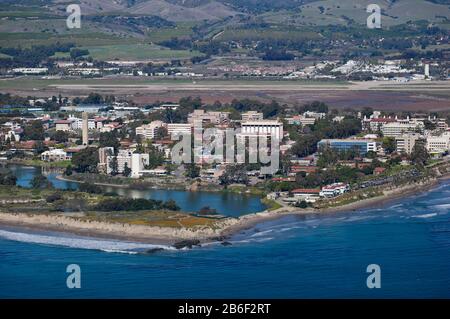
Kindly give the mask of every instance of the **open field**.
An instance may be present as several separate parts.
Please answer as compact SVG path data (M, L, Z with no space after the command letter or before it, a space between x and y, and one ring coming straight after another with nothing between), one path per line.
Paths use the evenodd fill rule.
M276 100L282 103L303 103L316 100L320 100L329 103L332 107L343 108L347 107L354 108L370 107L386 110L445 110L450 108L450 81L438 82L422 81L406 83L382 82L351 82L295 81L245 80L198 80L194 83L188 79L155 79L139 77L131 77L92 79L60 79L46 80L36 77L21 77L0 80L0 92L7 92L24 96L45 96L62 94L66 96L84 96L92 92L98 92L102 94L114 94L128 98L141 105L159 101L168 101L177 102L181 97L192 96L199 96L207 103L213 103L219 101L227 103L240 98L251 98L267 101Z
M90 56L97 60L112 60L116 59L121 60L138 60L161 59L187 59L192 57L202 55L198 52L185 50L170 50L156 45L140 44L129 44L119 45L92 46L86 46L81 48L88 49L90 53Z

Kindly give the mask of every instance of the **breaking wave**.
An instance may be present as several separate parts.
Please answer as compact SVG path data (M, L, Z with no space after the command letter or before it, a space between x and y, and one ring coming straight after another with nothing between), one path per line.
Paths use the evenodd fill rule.
M155 249L175 250L175 248L167 245L163 245L129 242L103 239L58 235L51 235L32 233L28 233L3 230L0 229L0 237L9 240L21 242L48 245L61 246L80 249L100 250L106 252L120 253L133 254L144 253L150 250Z

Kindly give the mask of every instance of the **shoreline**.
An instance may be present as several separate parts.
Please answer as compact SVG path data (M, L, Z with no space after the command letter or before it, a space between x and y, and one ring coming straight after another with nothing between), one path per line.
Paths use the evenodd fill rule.
M386 205L391 202L409 196L421 194L434 188L444 181L450 179L450 174L418 183L404 186L385 191L383 195L366 199L340 206L323 209L310 209L300 210L295 207L283 207L273 211L265 211L242 216L238 218L228 218L218 221L214 227L175 228L126 224L82 220L81 218L65 216L61 214L56 215L38 215L15 213L0 213L0 225L25 229L57 232L78 235L93 238L119 240L152 244L173 245L180 242L193 242L206 243L216 241L226 241L230 236L251 228L260 223L288 216L315 215L330 215L342 212L348 212Z

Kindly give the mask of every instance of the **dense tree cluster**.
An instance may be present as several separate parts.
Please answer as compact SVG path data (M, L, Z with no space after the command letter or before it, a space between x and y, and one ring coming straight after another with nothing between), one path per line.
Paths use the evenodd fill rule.
M4 168L0 168L0 185L5 185L12 186L16 185L17 179L15 175L13 174L11 170Z
M11 56L12 58L0 59L0 67L36 67L40 65L42 61L52 56L57 52L69 52L75 45L72 43L58 43L47 45L43 45L33 46L30 48L10 47L12 48L0 48L0 53Z
M73 155L72 162L73 168L76 172L81 173L89 172L93 173L97 172L97 166L99 161L97 148L87 147L89 148L84 149Z

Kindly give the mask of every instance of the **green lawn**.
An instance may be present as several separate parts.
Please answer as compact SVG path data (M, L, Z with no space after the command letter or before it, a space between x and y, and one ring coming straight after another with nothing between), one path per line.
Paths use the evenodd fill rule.
M117 44L115 45L91 46L84 46L83 49L88 49L92 58L100 60L112 60L116 59L123 60L136 60L159 59L186 59L202 54L198 52L191 52L187 50L171 50L163 48L159 46L146 44Z
M79 46L101 46L121 44L121 45L136 44L143 40L129 37L117 37L102 33L88 32L90 33L82 33L83 29L81 31L75 31L71 34L57 35L51 33L41 32L0 32L0 47L30 47L34 45L46 45L55 44L56 42L65 43L74 43Z

